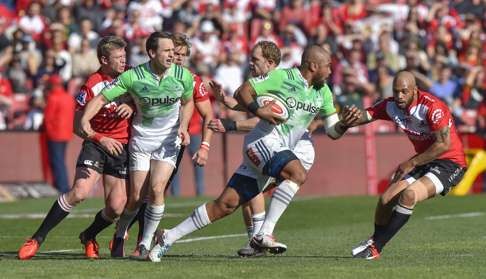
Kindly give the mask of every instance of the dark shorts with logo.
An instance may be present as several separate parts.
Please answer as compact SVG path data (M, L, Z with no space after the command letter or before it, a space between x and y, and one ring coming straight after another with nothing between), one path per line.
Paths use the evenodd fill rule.
M115 156L108 153L104 150L101 146L94 142L85 140L83 143L76 165L76 167L83 167L92 169L96 171L101 174L111 175L112 176L125 179L128 177L127 171L128 165L128 146L123 144L123 152L119 155Z
M415 168L407 175L417 179L418 179L424 176L428 173L434 174L442 184L444 189L440 194L444 196L455 186L461 181L466 170L466 168L462 167L454 162L450 160L442 159L438 159L426 164Z

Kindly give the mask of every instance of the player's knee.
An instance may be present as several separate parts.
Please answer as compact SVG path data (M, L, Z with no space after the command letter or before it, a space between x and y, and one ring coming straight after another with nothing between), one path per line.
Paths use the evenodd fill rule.
M70 192L68 195L68 202L73 205L77 204L83 201L87 198L89 193L82 187L78 185L75 185L75 186Z
M416 202L416 194L414 190L412 189L407 189L403 191L400 196L400 203L406 206L414 206Z
M294 171L290 173L289 181L290 180L294 182L298 185L303 185L305 181L307 176L305 171L304 169L300 170L301 169Z
M122 197L118 197L115 199L110 199L107 205L107 206L116 216L120 216L123 212L124 209L127 202L127 200L126 196Z
M232 213L236 210L238 206L238 202L237 202L230 200L219 200L219 199L215 201L215 205L219 212L222 216L230 215Z
M154 196L154 197L158 197L164 194L164 189L165 187L161 184L156 184L158 185L153 185L151 188L152 192Z

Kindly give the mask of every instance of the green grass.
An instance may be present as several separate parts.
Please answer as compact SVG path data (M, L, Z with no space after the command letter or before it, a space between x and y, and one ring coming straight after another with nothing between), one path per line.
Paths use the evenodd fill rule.
M101 248L102 259L93 261L84 259L77 236L92 220L87 218L68 218L51 232L37 256L29 261L20 261L15 258L16 252L26 237L30 236L40 223L40 219L0 219L0 278L139 278L252 278L480 278L486 275L486 210L485 195L437 198L423 203L417 207L409 223L386 248L380 261L367 261L350 258L350 248L372 232L372 218L376 197L357 197L300 199L292 203L275 230L279 240L287 244L289 249L284 255L250 259L237 258L234 252L246 242L246 236L175 244L160 264L110 259L107 246L114 228L106 229L98 238ZM193 234L187 238L233 234L243 234L245 230L239 210L234 215ZM180 217L168 217L161 222L161 226L171 227L183 219L197 205L205 199L168 199L166 212ZM53 199L41 199L0 204L0 214L23 213L44 213L50 208ZM95 213L102 205L100 200L89 200L75 209L74 213ZM426 217L453 214L480 212L484 214L475 217L440 219L430 220ZM135 230L125 250L130 253L134 245ZM48 252L57 250L71 250L66 252Z

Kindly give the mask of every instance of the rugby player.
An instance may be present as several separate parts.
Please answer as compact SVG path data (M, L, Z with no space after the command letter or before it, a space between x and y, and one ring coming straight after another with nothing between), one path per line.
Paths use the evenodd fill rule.
M170 176L176 165L177 156L181 146L189 144L188 124L192 114L194 105L192 96L194 79L189 70L173 63L174 55L174 45L172 39L172 34L165 32L154 32L147 38L146 49L150 59L147 63L141 64L123 73L88 104L81 121L83 132L89 136L94 134L89 121L105 103L128 92L132 96L137 108L137 113L132 122L132 131L129 146L129 153L130 189L126 207L119 221L113 243L112 256L123 256L123 252L124 237L128 226L136 215L141 202L143 184L148 180L148 190L150 199L147 205L144 216L144 233L139 245L140 258L146 257L148 253L154 233L163 215L165 207L164 191Z
M51 208L41 225L31 238L26 241L18 252L18 259L27 260L34 256L45 239L49 231L62 221L70 212L72 208L87 198L93 187L102 178L104 187L105 207L96 214L94 222L80 234L79 238L84 246L86 258L99 258L98 246L96 235L111 224L121 215L126 202L126 186L128 159L127 146L129 135L130 118L134 110L123 100L118 98L106 103L90 121L93 131L88 137L80 132L80 120L86 103L97 96L109 83L126 69L126 43L123 39L113 36L108 36L101 39L97 47L97 55L101 66L98 71L90 75L77 96L77 107L75 115L75 133L84 139L76 165L75 181L72 189L67 193L60 195Z
M194 90L193 95L195 107L200 114L194 113L190 121L189 126L196 125L191 123L200 121L201 116L203 120L202 127L202 140L198 150L189 150L193 161L196 166L201 167L206 164L210 147L212 132L209 128L209 124L213 117L212 107L209 99L209 95L205 87L203 80L197 75L193 73L194 83ZM181 66L184 66L187 58L190 54L190 43L187 37L181 33L176 33L173 37L174 47L174 64ZM143 216L146 206L145 202L140 208L136 218L133 220L138 220L142 224L139 228L139 239L140 241L143 234ZM183 145L180 150L176 163L176 166L167 184L170 185L179 168L180 163L182 159L185 148ZM134 255L138 256L140 252L136 248Z
M238 256L247 257L260 256L264 255L263 251L252 248L249 243L252 237L258 233L265 219L265 206L263 194L260 193L242 206L243 219L246 226L249 239L245 246L237 251ZM252 48L249 66L252 77L262 76L273 70L279 65L281 57L280 51L277 45L270 41L260 41ZM255 127L260 119L256 116L248 119L236 121L229 119L215 119L210 122L209 126L212 130L217 132L238 131L249 131ZM310 132L306 131L302 137L297 143L293 151L300 160L307 173L313 165L315 154L314 148L310 136ZM225 95L223 90L215 91L216 99L221 102L230 109L235 109L238 103L234 98ZM271 178L268 183L273 182Z
M354 258L378 259L384 247L408 221L417 203L439 195L445 195L462 179L466 166L465 157L462 144L456 131L452 116L446 104L432 94L418 89L413 74L407 71L400 71L393 80L393 96L382 101L367 109L353 126L363 125L379 119L395 122L406 134L414 147L416 154L399 165L393 175L389 187L379 198L375 212L375 229L373 235L352 250L352 254Z
M333 96L325 82L330 73L331 58L329 52L318 46L310 46L305 49L302 58L302 64L299 68L285 69L277 69L262 77L253 78L243 84L237 91L235 95L239 102L251 112L265 121L260 121L256 127L250 133L245 136L243 152L244 161L229 181L227 186L216 200L202 205L195 209L192 215L172 229L157 232L157 243L150 252L149 257L151 261L158 262L167 252L173 243L182 237L206 226L234 212L241 204L246 203L262 191L269 177L273 177L280 181L272 197L266 217L261 229L252 239L250 243L255 249L264 249L273 254L283 253L287 248L284 244L276 242L272 236L275 225L306 178L306 171L292 150L305 132L308 126L318 113L326 117L337 113L333 104ZM276 91L281 92L283 100L292 99L287 101L290 117L286 122L271 110L271 102L261 108L255 101L255 96L266 94L271 94ZM342 135L347 128L346 123L337 120L328 131L334 136Z

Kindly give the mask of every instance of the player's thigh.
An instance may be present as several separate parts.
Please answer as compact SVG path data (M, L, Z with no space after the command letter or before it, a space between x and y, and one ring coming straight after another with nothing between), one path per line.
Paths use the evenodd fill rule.
M423 176L408 186L402 193L400 197L400 202L405 204L403 205L414 205L418 202L422 201L435 196L436 194L436 187L431 179L427 176Z
M409 182L405 179L390 185L381 196L380 198L381 202L385 205L390 203L392 201L397 200L397 199L402 191L406 189L409 185Z
M82 167L77 167L75 173L75 178L73 187L67 195L67 201L72 204L73 203L77 203L87 198L89 194L92 190L98 181L101 176L101 174L95 170L90 168Z
M163 190L165 188L169 178L171 175L175 167L175 163L171 161L167 161L163 160L162 161L156 160L152 160L151 163L149 184L151 189L161 189Z
M301 162L301 163L306 171L309 172L314 163L315 157L315 150L312 142L307 132L297 143L293 150L294 154L298 157Z

